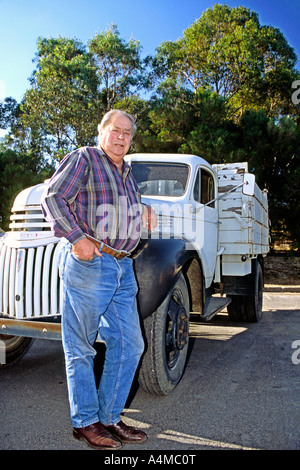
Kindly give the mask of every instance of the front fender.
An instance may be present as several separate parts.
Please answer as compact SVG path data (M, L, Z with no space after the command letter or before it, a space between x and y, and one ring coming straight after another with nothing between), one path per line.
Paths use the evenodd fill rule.
M152 314L161 304L170 290L174 285L183 266L189 260L195 256L194 250L186 249L187 243L181 239L152 239L150 238L141 254L134 260L134 264L139 290L137 299L140 313L143 319Z

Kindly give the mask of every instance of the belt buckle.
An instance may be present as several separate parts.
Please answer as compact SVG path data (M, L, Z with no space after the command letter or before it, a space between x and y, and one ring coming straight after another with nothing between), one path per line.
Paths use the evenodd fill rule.
M112 256L116 257L117 259L120 258L128 257L130 254L130 252L128 252L125 250L118 250L108 245L102 241L101 240L99 251L101 252L104 246L113 252Z
M125 250L118 250L108 245L103 242L102 243L103 245L101 246L105 246L117 254L116 255L115 257L118 258L118 257L121 258L128 257L130 254L130 252L128 252ZM101 252L101 249L100 250Z

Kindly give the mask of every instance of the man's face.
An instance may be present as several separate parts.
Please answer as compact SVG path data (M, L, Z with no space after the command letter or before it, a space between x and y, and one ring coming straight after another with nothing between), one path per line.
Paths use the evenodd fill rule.
M100 144L105 153L111 158L114 162L119 163L127 153L130 147L132 135L132 127L130 119L125 116L119 115L114 115L109 124L104 128L99 130L99 138Z

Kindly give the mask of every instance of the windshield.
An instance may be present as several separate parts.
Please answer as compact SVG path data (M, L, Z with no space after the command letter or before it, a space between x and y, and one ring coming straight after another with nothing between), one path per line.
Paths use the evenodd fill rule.
M166 163L132 162L132 171L135 179L138 185L139 190L142 195L159 196L170 196L177 197L181 196L185 193L188 177L189 170L187 165L182 164Z

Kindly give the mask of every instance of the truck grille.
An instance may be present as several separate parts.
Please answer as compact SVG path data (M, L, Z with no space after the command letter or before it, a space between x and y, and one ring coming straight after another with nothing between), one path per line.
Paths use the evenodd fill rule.
M37 318L47 316L55 316L59 314L61 310L62 284L60 281L58 270L58 256L57 243L52 243L42 246L27 248L18 248L10 247L3 243L0 246L0 315L7 317L20 319L29 318Z

